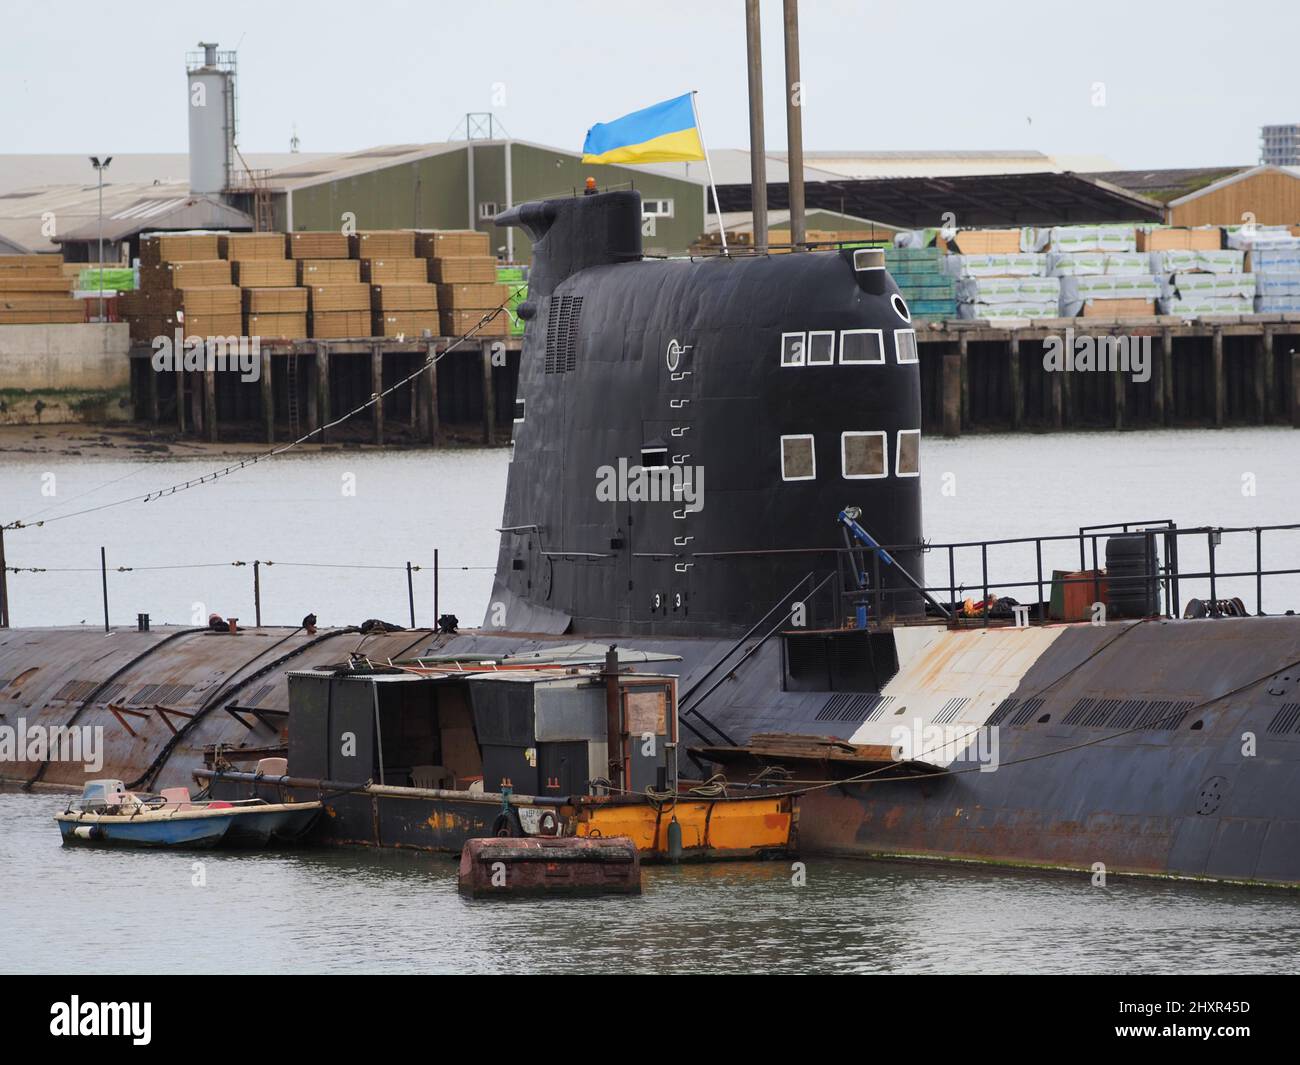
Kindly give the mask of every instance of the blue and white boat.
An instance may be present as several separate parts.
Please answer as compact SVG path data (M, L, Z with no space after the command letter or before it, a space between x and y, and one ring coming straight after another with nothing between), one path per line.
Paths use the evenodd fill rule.
M131 793L120 780L106 779L87 782L81 796L55 817L65 845L85 845L171 848L260 847L274 842L289 843L304 839L323 807L320 801L276 804L257 799L241 802L191 801L187 787L166 789L159 795Z

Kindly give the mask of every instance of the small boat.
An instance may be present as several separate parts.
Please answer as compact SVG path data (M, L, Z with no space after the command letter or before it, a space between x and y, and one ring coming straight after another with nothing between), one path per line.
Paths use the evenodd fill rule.
M170 848L262 847L274 842L287 843L300 841L311 828L322 808L321 802L269 803L259 799L238 802L190 800L188 787L166 789L158 795L130 793L120 780L106 779L87 782L81 796L55 817L65 845L128 846Z

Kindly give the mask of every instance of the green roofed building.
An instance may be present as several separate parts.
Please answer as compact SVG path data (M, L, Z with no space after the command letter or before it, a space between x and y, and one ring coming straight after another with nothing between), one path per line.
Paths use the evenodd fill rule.
M582 164L581 153L518 140L476 140L385 146L337 156L317 157L273 171L246 175L246 181L226 193L233 204L255 215L262 200L262 217L276 230L335 230L350 222L358 229L477 229L491 234L491 246L502 259L524 262L530 259L529 240L523 231L495 226L492 219L515 203L581 193L587 177L593 177L600 188L631 187L641 192L645 209L644 246L647 254L684 254L704 228L707 187L704 162L631 166Z

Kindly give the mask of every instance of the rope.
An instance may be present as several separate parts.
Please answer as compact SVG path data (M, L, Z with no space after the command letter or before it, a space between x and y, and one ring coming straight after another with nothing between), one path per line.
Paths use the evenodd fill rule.
M383 391L373 394L362 404L334 420L309 431L293 441L226 466L211 473L157 490L32 522L17 520L0 526L1 530L41 527L52 522L94 513L131 502L149 502L218 480L219 478L266 460L287 453L314 437L340 425L351 418L373 406L420 376L448 354L485 327L507 308L510 301L524 289L521 285L497 308L487 311L471 329L457 338L436 355L430 355L415 371Z

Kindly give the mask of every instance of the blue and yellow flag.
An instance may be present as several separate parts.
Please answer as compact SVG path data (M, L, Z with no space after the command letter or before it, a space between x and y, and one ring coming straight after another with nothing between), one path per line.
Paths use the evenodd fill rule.
M689 161L704 159L705 155L696 122L691 93L656 104L607 123L597 123L587 132L582 162L606 164Z

